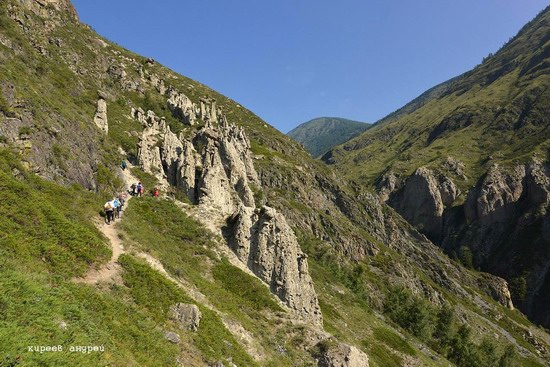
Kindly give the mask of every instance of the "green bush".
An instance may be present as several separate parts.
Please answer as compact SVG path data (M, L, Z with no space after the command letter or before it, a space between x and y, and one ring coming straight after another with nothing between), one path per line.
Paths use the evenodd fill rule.
M101 164L98 167L96 175L97 189L100 192L106 192L112 194L118 193L124 189L124 183L120 177L114 173L107 167Z
M435 314L434 307L426 301L413 295L410 291L400 287L394 287L389 289L384 304L384 312L396 323L422 340L427 340L431 335L433 329Z

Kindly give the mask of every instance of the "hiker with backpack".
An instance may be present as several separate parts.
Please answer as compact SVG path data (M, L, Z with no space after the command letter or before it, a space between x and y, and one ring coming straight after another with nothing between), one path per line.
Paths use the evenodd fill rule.
M137 186L137 196L141 197L143 193L144 188L143 187L142 183L140 181Z
M158 197L160 192L159 191L158 187L154 187L153 193L153 197Z
M113 201L109 201L105 203L104 207L106 218L106 222L109 226L110 224L110 223L114 221L114 209L115 211L114 203Z
M115 216L114 214L116 211L118 217L119 210L120 204L117 197L115 197L112 202L113 202L114 211L113 212L113 221L115 220Z
M127 168L127 165L126 160L123 159L121 163L121 167L123 171Z
M116 203L118 204L116 207L116 218L119 219L120 219L120 214L122 210L123 204L123 202L122 195L119 195L116 199Z
M135 196L136 196L137 185L134 182L130 187L130 195Z

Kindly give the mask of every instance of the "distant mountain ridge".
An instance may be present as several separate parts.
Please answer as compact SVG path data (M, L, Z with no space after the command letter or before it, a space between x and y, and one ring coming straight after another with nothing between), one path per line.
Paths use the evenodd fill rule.
M343 143L357 136L368 129L372 125L367 123L336 117L320 117L301 124L286 134L291 138L303 144L314 158L326 152L334 147Z

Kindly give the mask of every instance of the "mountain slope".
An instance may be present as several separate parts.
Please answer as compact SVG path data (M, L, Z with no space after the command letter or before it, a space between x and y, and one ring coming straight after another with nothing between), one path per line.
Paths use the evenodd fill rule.
M297 143L280 133L239 104L150 60L110 43L79 22L69 1L8 0L0 3L0 107L0 210L6 219L0 223L0 283L0 360L7 365L156 366L175 365L198 366L328 366L347 363L364 366L367 354L372 366L420 365L424 366L512 364L540 366L548 365L548 335L511 307L507 284L500 278L471 271L452 261L374 195L341 179L334 171L315 160ZM104 202L130 183L119 167L123 158L137 165L131 172L145 185L145 196L132 199L115 230L126 252L118 258L116 276L106 283L84 284L73 280L110 264L111 247L95 226ZM71 354L70 346L103 346L105 353ZM64 345L63 352L29 352L28 346ZM186 323L185 309L203 314L198 326ZM155 185L161 189L161 198L154 198L150 193Z
M371 125L360 122L341 118L329 117L320 117L301 124L286 134L291 138L303 144L306 149L313 157L317 157L334 147L347 141L365 131Z
M514 302L534 320L548 326L550 321L547 310L550 305L549 281L550 245L548 238L546 208L548 204L548 171L550 127L550 10L546 9L525 27L500 50L474 69L435 88L419 99L381 121L365 133L326 154L324 161L337 164L337 169L353 180L376 188L384 199L427 236L453 256L467 258L473 253L473 258L466 263L501 276L511 282Z

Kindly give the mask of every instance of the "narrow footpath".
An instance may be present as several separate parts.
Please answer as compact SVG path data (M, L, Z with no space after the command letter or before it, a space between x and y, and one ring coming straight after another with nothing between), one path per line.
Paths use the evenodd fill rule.
M77 283L94 284L115 280L120 271L120 266L117 262L119 258L125 251L120 236L119 238L116 222L121 219L117 219L115 222L109 225L105 221L95 220L95 225L108 240L112 250L112 255L110 261L98 269L90 269L84 277L75 279ZM133 166L127 162L127 169L122 171L125 190L127 195L125 205L126 208L129 202L133 197L127 193L131 184L139 181L130 171ZM121 212L121 216L125 212Z

